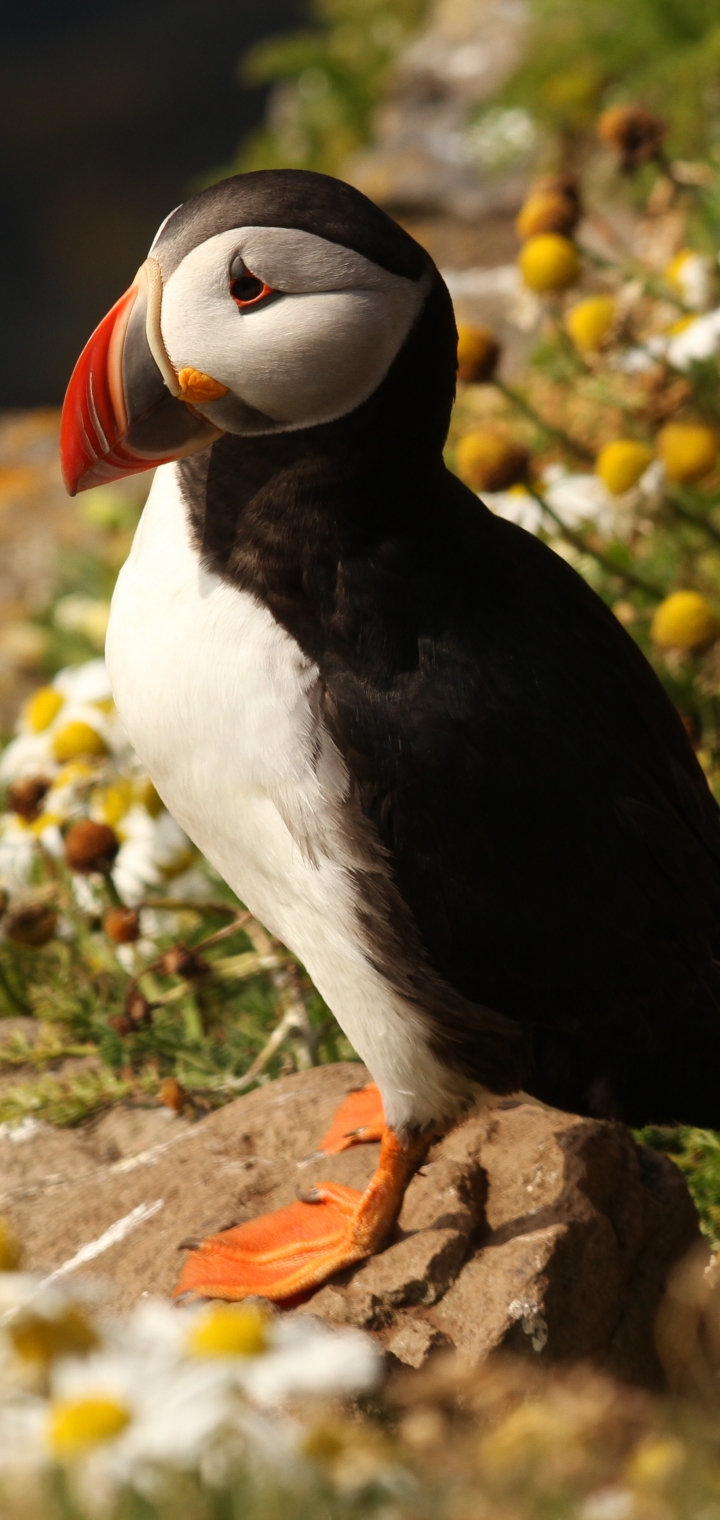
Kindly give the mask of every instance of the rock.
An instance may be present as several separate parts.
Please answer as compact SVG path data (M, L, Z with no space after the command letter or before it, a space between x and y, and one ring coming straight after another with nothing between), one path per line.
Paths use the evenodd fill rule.
M482 122L475 119L479 107L491 101L521 61L525 41L528 6L520 0L435 0L423 29L401 54L394 68L391 88L375 119L372 146L353 156L343 167L343 175L379 203L395 211L451 214L465 220L518 209L526 186L529 162L536 145L532 122L523 110L495 110Z
M638 1146L623 1127L550 1110L522 1097L500 1101L473 1115L437 1144L408 1189L396 1232L384 1251L335 1278L292 1312L313 1314L332 1323L351 1323L374 1333L396 1362L420 1368L434 1350L455 1348L468 1366L479 1366L493 1350L508 1349L541 1364L587 1360L617 1377L652 1387L664 1382L652 1331L668 1275L691 1247L702 1254L697 1217L684 1180L671 1158ZM331 1159L312 1155L338 1101L367 1078L359 1063L342 1063L271 1082L194 1124L154 1110L114 1113L74 1131L33 1130L21 1144L0 1136L1 1207L27 1245L32 1270L105 1276L110 1307L126 1307L147 1293L170 1293L179 1272L178 1243L283 1205L322 1176L363 1188L376 1164L378 1145L359 1146Z
M699 1239L697 1216L682 1175L670 1159L638 1145L623 1127L557 1112L530 1102L503 1102L466 1121L434 1148L427 1166L409 1187L399 1224L399 1240L346 1275L346 1282L323 1289L311 1301L312 1312L337 1322L351 1322L376 1331L397 1359L417 1367L436 1344L438 1334L469 1363L480 1365L492 1351L503 1349L551 1361L588 1360L616 1376L659 1387L664 1376L654 1344L653 1325L669 1270Z

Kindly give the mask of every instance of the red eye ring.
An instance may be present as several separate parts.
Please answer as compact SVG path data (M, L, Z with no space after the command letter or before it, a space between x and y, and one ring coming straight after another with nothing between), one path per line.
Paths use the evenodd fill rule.
M245 309L256 306L275 293L274 289L258 277L254 276L249 270L245 270L240 276L232 280L230 290L232 297L239 309Z

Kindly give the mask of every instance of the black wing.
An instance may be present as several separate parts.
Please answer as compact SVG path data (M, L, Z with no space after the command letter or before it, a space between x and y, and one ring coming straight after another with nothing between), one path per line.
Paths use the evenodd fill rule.
M490 514L450 476L435 533L396 539L382 547L346 595L357 627L350 656L345 638L321 659L326 718L355 781L362 814L374 825L388 856L392 875L435 973L479 1013L465 1011L464 1068L483 1076L481 1009L492 1009L526 1029L533 1054L528 1086L544 1100L577 1110L620 1113L634 1122L678 1118L720 1125L720 978L714 958L720 938L720 829L718 811L677 714L650 666L613 615L575 572L534 537Z

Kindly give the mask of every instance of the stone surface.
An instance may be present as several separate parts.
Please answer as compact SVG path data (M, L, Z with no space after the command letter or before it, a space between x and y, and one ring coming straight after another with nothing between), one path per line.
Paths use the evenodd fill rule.
M653 1387L663 1379L652 1332L668 1274L692 1246L700 1253L697 1217L682 1176L670 1158L638 1146L623 1127L561 1113L524 1099L500 1101L473 1115L432 1148L427 1162L409 1186L397 1229L385 1250L334 1279L294 1312L315 1314L333 1323L352 1323L374 1333L397 1362L420 1368L434 1350L455 1348L471 1366L503 1347L543 1363L586 1359L614 1374ZM359 1063L341 1063L272 1082L194 1124L156 1110L113 1111L91 1125L60 1133L43 1126L0 1136L0 1205L26 1242L29 1268L104 1277L111 1307L127 1307L145 1293L170 1293L181 1265L178 1244L282 1205L323 1176L364 1188L377 1161L377 1145L360 1146L330 1159L313 1154L339 1100L367 1078Z

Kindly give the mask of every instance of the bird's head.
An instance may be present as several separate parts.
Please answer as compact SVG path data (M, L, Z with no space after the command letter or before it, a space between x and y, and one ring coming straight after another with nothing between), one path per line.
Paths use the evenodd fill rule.
M65 483L70 494L205 449L224 433L251 436L296 432L344 418L360 409L380 388L417 326L430 294L441 283L431 259L413 239L369 200L343 182L305 171L277 170L236 176L206 190L169 214L132 284L96 329L75 366L62 411L61 454ZM453 369L454 326L448 300L443 305L443 367Z

